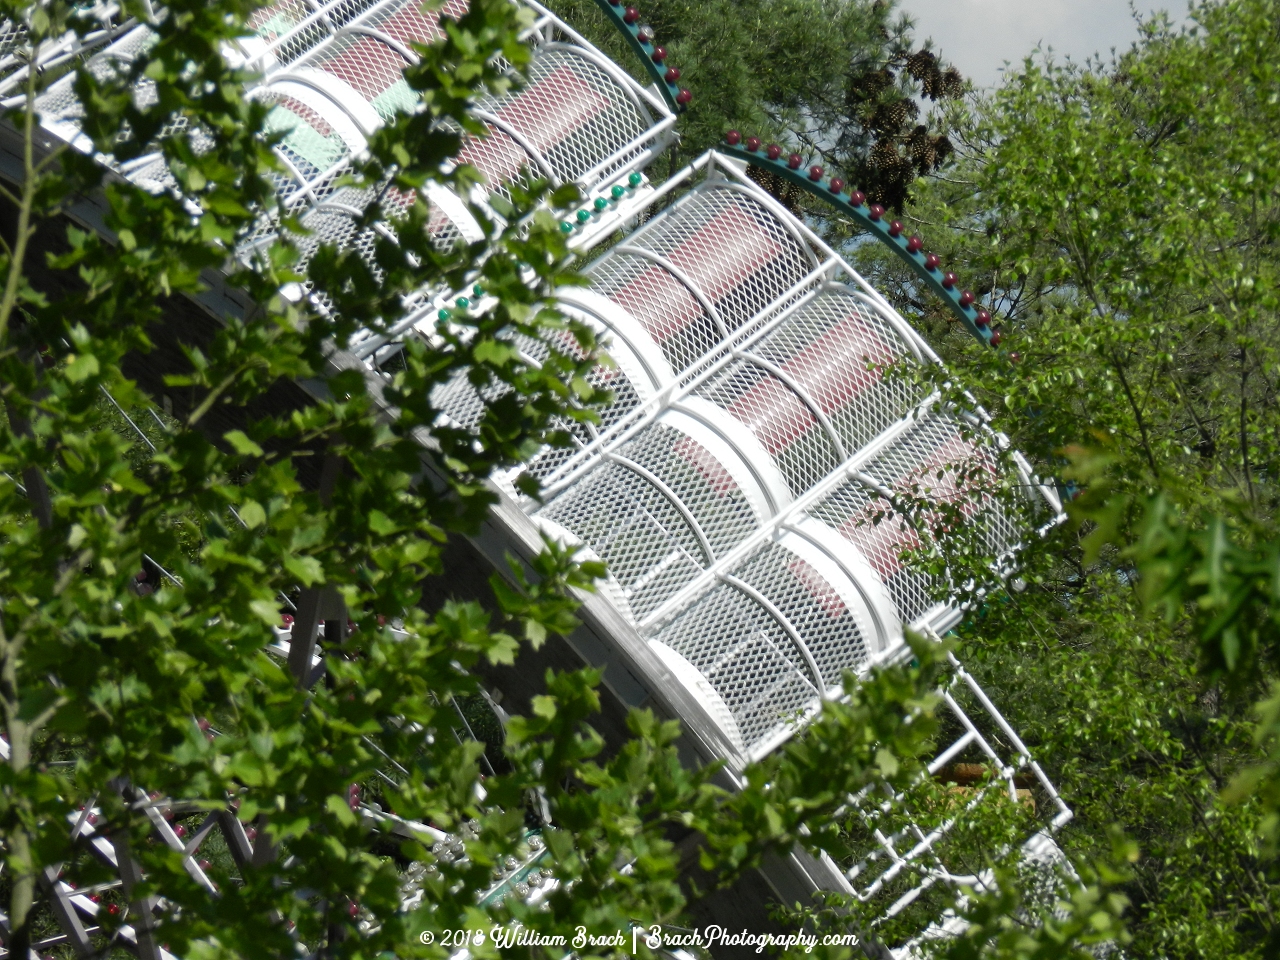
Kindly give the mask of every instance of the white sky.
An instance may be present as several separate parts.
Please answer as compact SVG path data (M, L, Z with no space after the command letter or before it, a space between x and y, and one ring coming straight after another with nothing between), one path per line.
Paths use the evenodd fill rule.
M1079 63L1095 53L1109 60L1112 47L1124 51L1138 35L1129 0L900 0L899 8L915 19L917 40L932 38L936 50L979 86L997 85L1005 60L1015 67L1040 43L1053 49L1057 59L1067 55ZM1186 0L1135 0L1135 8L1144 15L1153 9L1165 9L1181 20L1186 13Z

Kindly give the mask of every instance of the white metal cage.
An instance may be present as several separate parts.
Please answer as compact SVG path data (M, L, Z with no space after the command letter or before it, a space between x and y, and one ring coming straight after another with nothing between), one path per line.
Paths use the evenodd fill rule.
M417 0L329 0L323 4L283 0L256 13L249 27L256 32L229 54L263 75L251 93L271 106L267 128L282 137L275 150L286 172L277 183L278 211L240 244L240 256L248 258L274 238L279 216L298 216L310 234L299 239L304 259L320 244L368 246L373 237L353 237L352 219L378 198L393 220L396 208L423 201L430 205L430 226L439 245L478 240L482 234L472 210L500 220L487 201L528 170L556 185L573 183L589 196L611 195L610 213L593 224L592 238L620 225L652 190L627 181L672 143L675 118L663 99L637 83L548 10L529 0L535 21L522 38L534 48L527 79L510 92L481 99L472 110L490 130L485 138L466 137L456 162L474 164L486 181L470 197L460 197L435 184L421 196L379 197L338 184L374 132L398 111L413 111L418 100L403 78L403 69L418 59L413 47L441 37L437 16L424 14ZM51 86L38 101L43 124L60 138L89 149L76 124L80 114L69 75ZM105 74L130 61L151 39L146 25L120 32L89 60L89 69ZM164 190L175 186L164 157L158 151L133 161L120 173L149 190ZM438 17L457 18L466 13L466 0L447 0ZM608 192L621 181L628 186L621 204ZM145 99L150 87L144 80L137 94ZM185 133L179 122L168 135Z

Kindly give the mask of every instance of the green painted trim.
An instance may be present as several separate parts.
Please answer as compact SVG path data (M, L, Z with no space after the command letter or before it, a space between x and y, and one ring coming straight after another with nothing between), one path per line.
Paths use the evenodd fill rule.
M685 111L686 105L679 104L676 99L682 89L676 84L667 82L664 76L669 64L653 61L652 56L655 46L651 43L642 42L638 37L639 28L638 24L627 24L623 18L626 7L625 3L615 5L608 0L596 0L597 5L616 26L639 58L673 112L679 114Z
M854 205L847 187L838 192L830 190L830 179L825 176L815 181L810 178L806 168L792 169L784 159L770 160L764 152L764 147L752 153L744 144L735 146L723 141L717 149L723 154L737 158L778 175L824 200L852 219L909 265L930 290L937 294L971 334L983 345L992 346L992 326L981 327L977 324L978 310L976 303L967 307L960 305L961 288L958 283L950 290L941 282L946 271L941 265L931 270L925 264L925 251L910 252L907 248L909 237L904 233L895 238L888 232L891 218L887 214L879 220L872 219L868 204Z

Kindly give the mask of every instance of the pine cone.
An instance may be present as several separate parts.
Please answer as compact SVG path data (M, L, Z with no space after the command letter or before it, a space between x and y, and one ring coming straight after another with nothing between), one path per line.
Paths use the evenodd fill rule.
M922 49L912 54L907 58L905 66L910 76L917 81L924 82L927 77L938 72L937 59L930 51Z
M962 75L955 67L951 67L942 74L942 96L953 99L961 96L964 88L964 81Z

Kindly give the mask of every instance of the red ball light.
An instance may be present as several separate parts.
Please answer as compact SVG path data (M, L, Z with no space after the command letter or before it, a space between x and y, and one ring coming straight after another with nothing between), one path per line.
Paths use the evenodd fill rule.
M245 828L245 835L247 840L252 843L256 840L257 834L257 830L253 827Z
M676 96L676 102L680 105L686 105L692 100L692 93L686 88L682 88Z
M822 167L819 165L814 165L809 170L809 179L813 181L820 181L824 172Z
M738 145L741 141L741 135L739 131L735 130L729 130L725 136L725 140L729 145L734 146Z
M861 191L856 190L850 194L850 203L855 207L861 207L865 202L865 194Z
M982 327L989 325L991 318L990 313L985 309L979 307L975 322L977 326Z
M632 5L625 8L623 19L626 24L633 24L638 20L640 15L638 9Z
M948 289L952 289L958 281L958 278L954 272L948 272L943 275L942 282L943 286Z
M998 346L1003 338L1002 334L1000 330L993 330L990 339L991 346Z
M923 240L917 235L913 235L908 239L907 246L907 251L913 254L919 252L923 246Z
M658 45L652 53L651 58L654 62L661 63L667 58L668 54L664 47Z
M111 916L117 916L120 911L119 904L112 903L107 906L107 913Z
M789 168L794 170L799 168L802 163L802 158L799 154L793 153L788 156L787 164Z
M753 136L746 139L746 149L751 152L756 152L760 149L761 143L760 138Z
M282 625L287 628L291 628L294 622L294 617L289 614L282 614Z
M357 903L352 902L348 909L349 916L353 918L357 916L359 912L359 908Z
M187 830L185 826L181 824L174 827L174 832L176 836L180 839L186 836Z
M781 154L781 147L776 144L770 144L766 150L766 156L771 160L777 160Z
M869 209L869 217L874 221L879 221L885 212L885 208L879 204L872 204Z
M976 299L972 292L967 290L963 290L958 301L962 307L969 307Z
M940 258L935 254L929 253L931 254L926 255L924 260L926 268L932 271L937 269L940 264Z
M1020 361L1021 357L1019 353L1015 351L1009 354L1009 359L1012 363L1016 363Z
M197 862L197 866L203 871L207 871L212 868L212 862L206 859L202 859Z
M664 74L664 80L668 83L675 83L680 78L681 74L680 69L673 67L669 67Z
M903 225L899 220L894 220L889 223L888 230L889 235L896 238L900 235L903 229Z
M840 177L833 177L829 183L829 190L833 193L839 194L843 190L845 183Z

